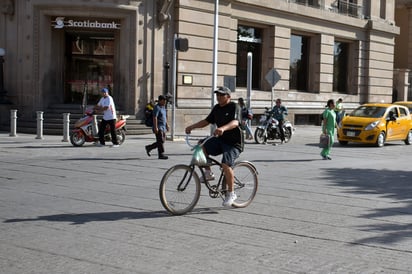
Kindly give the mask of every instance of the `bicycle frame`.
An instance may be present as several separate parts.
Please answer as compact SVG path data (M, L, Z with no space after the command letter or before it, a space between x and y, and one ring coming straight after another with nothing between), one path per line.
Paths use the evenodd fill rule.
M209 181L206 180L205 172L204 171L206 166L197 166L201 173L202 180L209 191L209 195L214 194L213 196L220 195L224 194L226 191L226 184L224 180L224 175L223 170L221 170L220 175L216 185L211 185ZM216 165L221 169L222 167L222 163L211 157L207 156L208 163L211 163L207 165L210 166Z
M184 186L184 188L180 188L184 180L185 180L186 174L179 185L179 190L183 191L186 189L187 185L191 178L196 166L199 168L201 175L202 180L206 186L209 191L209 195L215 197L219 195L225 194L226 190L226 184L224 180L224 175L223 171L221 171L219 179L217 185L211 185L206 179L205 175L204 170L206 166L210 166L217 165L221 170L222 168L222 163L213 158L206 156L207 161L209 165L201 166L193 164L190 165L191 169L191 173L188 178L187 182ZM235 175L235 184L243 188L244 184L238 180ZM185 140L188 145L193 148L194 146L190 143L188 134L185 139ZM202 140L201 145L202 145L209 139L214 136L209 136ZM253 168L255 173L257 174L257 171L255 167L252 163L248 162Z
M217 195L222 194L227 190L225 188L224 190L225 184L224 179L224 175L223 170L220 174L220 176L217 184L212 186L206 179L205 173L204 171L206 166L202 166L200 166L192 164L191 166L190 164L191 169L190 170L190 174L186 173L182 179L178 186L178 190L180 191L184 191L189 183L193 175L193 172L195 172L196 166L200 171L202 180L211 194ZM222 164L220 162L213 158L207 156L208 163L211 163L207 165L208 166L218 165L221 169Z

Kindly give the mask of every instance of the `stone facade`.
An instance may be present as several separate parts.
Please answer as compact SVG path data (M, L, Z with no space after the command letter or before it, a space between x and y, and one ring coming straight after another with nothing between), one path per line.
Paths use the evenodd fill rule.
M238 33L239 25L254 28L260 32L259 56L253 56L254 68L254 86L250 93L251 107L258 113L271 106L271 99L280 97L289 108L290 120L296 123L314 123L328 99L342 97L347 108L352 108L363 102L392 102L395 49L395 39L401 31L395 23L395 0L358 1L354 6L347 1L325 0L318 1L264 0L219 0L217 67L214 65L215 1L197 0L150 0L142 1L116 0L36 0L24 1L2 0L0 19L0 46L6 50L4 69L5 88L20 116L31 116L38 110L43 110L54 104L64 104L67 78L67 33L94 36L101 33L108 34L114 42L113 69L113 95L121 111L142 118L146 103L160 94L167 93L175 94L176 103L173 108L174 129L179 132L189 123L205 116L214 100L211 92L213 84L218 86L241 77L239 68ZM307 77L305 90L295 89L290 86L291 69L292 35L307 39ZM334 54L336 42L347 44L348 60L347 90L343 92L334 91ZM105 29L89 28L84 25L59 29L53 27L58 17L107 24L114 21L119 27L115 29ZM176 79L173 72L175 35L189 40L189 50L176 52ZM234 85L233 99L250 97L246 86ZM273 89L266 79L266 74L274 69L279 76ZM411 25L411 20L405 22L404 16L410 17L410 9L399 19L402 25ZM407 65L402 63L405 59L399 57L400 68L411 68L411 56Z

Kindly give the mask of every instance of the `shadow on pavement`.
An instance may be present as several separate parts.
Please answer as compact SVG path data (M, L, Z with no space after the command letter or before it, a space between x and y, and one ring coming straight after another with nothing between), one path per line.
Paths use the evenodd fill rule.
M367 148L368 147L380 149L375 146L375 144L361 143L349 143L345 145L342 145L335 141L332 147L363 147ZM397 142L385 143L385 147L394 146L399 146L404 145L403 142L399 141ZM319 143L306 143L308 144L304 144L307 146L319 147Z
M405 216L407 219L412 214L412 198L411 200L412 186L411 181L412 171L393 170L357 169L347 168L341 169L325 169L326 173L330 175L329 179L337 185L341 187L347 188L346 193L365 196L366 195L371 195L370 200L376 196L394 200L391 204L396 204L397 200L401 206L396 206L385 208L381 207L369 208L370 213L364 214L359 217L364 218L381 221L381 224L364 225L359 227L360 230L379 233L379 236L372 237L363 239L358 242L363 243L393 243L408 239L412 233L412 224L406 222L395 222L389 221L395 216Z
M141 212L129 211L116 211L114 212L84 213L78 214L62 214L39 216L37 218L33 218L9 219L4 221L4 223L30 222L37 221L61 222L65 222L69 223L73 225L85 224L91 222L109 221L128 220L148 219L170 217L175 217L169 214L165 211L145 211ZM217 208L196 208L190 212L186 215L211 214L218 214Z
M259 163L257 162L266 163L283 162L290 162L294 163L299 162L307 162L318 161L322 161L323 159L319 157L320 158L312 159L296 159L278 160L266 160L268 159L262 160L257 159L251 160L249 160L253 163Z
M146 219L166 217L172 217L165 211L145 211L141 212L131 211L116 211L114 212L85 213L77 214L61 214L40 216L36 218L18 219L9 219L4 221L4 223L26 222L37 221L63 222L68 222L73 225L84 224L89 222L104 221L132 220L141 219Z

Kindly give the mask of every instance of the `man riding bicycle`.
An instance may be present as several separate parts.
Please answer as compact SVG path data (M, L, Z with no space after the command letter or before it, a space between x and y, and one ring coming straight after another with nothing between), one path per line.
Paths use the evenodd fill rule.
M213 92L216 94L218 104L215 105L212 110L206 118L185 128L186 134L190 134L193 129L202 128L210 124L215 124L216 128L213 133L214 137L207 140L203 147L205 154L215 156L222 154L222 168L225 176L228 189L223 205L226 207L230 207L237 198L236 194L234 192L234 174L232 168L236 159L238 158L242 150L242 141L241 132L239 128L240 110L235 102L231 102L231 92L229 88L225 87L220 87ZM210 180L214 178L209 178Z

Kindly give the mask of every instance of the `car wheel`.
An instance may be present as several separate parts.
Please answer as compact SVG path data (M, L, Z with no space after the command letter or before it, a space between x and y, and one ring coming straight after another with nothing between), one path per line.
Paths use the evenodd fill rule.
M406 145L411 145L412 143L412 131L411 129L408 133L408 134L404 142L405 142Z
M348 141L339 141L339 144L344 146L348 144Z
M385 143L385 133L383 132L381 132L378 137L376 142L376 146L379 147L383 147Z

